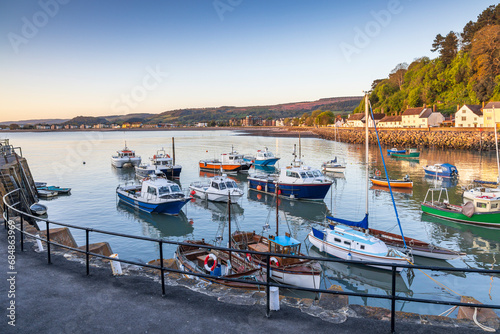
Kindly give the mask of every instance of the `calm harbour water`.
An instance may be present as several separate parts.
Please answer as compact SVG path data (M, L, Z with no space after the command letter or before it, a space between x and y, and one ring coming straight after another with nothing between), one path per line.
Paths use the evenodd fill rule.
M163 147L171 154L172 137L175 137L176 163L183 166L180 183L186 192L190 183L202 179L206 174L198 170L198 160L205 158L212 158L231 151L231 145L240 153L252 153L265 146L281 157L280 166L291 163L294 144L298 144L298 138L249 137L228 130L215 131L161 131L9 133L0 135L9 139L14 146L20 146L36 181L72 188L71 195L41 202L48 206L49 219L55 221L129 234L179 241L204 238L210 242L222 234L227 243L227 205L196 200L189 202L178 217L144 214L118 203L115 191L118 184L134 180L133 169L114 169L110 163L110 156L124 146L124 142L146 161ZM446 262L414 258L417 264L445 267L467 267L500 270L500 230L468 226L422 215L420 207L427 190L435 181L424 176L423 165L446 162L457 165L460 175L458 182L442 181L443 186L448 188L451 203L460 203L462 190L472 179L497 180L496 158L494 153L434 150L423 149L418 162L397 160L384 156L391 178L399 178L409 173L415 184L411 192L394 192L398 213L405 235L468 253L464 258ZM347 166L344 178L335 177L331 190L323 202L317 203L280 200L280 208L287 218L280 221L280 233L289 230L298 240L303 241L312 226L321 226L325 216L331 214L348 219L360 220L364 215L366 186L365 182L364 147L312 138L303 138L301 142L302 156L306 164L318 168L322 162L335 156L345 159ZM460 300L457 294L471 296L484 303L500 304L500 281L498 276L437 272L412 271L402 273L397 282L398 294L422 298L438 298L444 300ZM325 287L336 284L348 291L390 294L390 274L385 271L331 263L324 270L323 283ZM248 192L245 175L236 175L235 179L246 194L233 208L231 218L233 225L243 230L262 231L262 226L267 222L275 229L274 197ZM90 242L107 241L120 258L146 262L159 257L156 243L92 234ZM369 220L372 227L399 233L389 191L369 189ZM398 303L398 310L431 314L441 313L450 307L428 304ZM389 301L350 297L351 303L389 308ZM370 149L371 166L384 170L378 147L373 145ZM85 243L85 234L76 230L72 233L80 246ZM174 246L164 245L165 257L173 256ZM458 293L450 292L437 285L433 279Z

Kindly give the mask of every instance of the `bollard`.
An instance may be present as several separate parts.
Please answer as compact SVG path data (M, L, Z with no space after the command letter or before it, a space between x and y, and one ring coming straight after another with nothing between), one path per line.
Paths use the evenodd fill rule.
M279 290L279 289L280 288L272 286L274 287L270 287L270 310L274 311L278 311L280 309Z
M112 270L114 276L121 275L122 275L122 271L121 264L119 261L110 261ZM118 254L115 253L110 256L111 258L118 259Z
M38 252L43 252L43 246L41 240L39 239L40 237L38 233L36 236L37 237L36 241L38 248Z

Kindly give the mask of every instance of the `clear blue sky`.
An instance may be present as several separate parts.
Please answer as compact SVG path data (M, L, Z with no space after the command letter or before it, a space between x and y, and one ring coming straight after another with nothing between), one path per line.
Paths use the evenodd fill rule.
M228 0L128 1L66 0L4 1L0 3L0 46L1 92L0 121L20 120L38 118L71 118L78 115L96 116L140 112L159 113L168 110L192 107L201 107L262 105L311 100L327 97L362 95L362 90L369 89L374 79L386 77L397 64L423 56L436 57L430 50L435 35L461 30L469 20L475 20L480 12L493 3L486 1L419 1L415 0L365 1Z

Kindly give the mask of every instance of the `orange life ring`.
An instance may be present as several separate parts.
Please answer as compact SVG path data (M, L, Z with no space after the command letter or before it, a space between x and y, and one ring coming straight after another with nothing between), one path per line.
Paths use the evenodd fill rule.
M375 173L376 176L381 176L381 171L380 170L376 170Z
M204 268L208 271L214 271L217 265L217 257L213 254L211 253L207 255L204 262ZM213 264L212 267L209 267L208 264L209 259L211 259L213 260Z
M251 262L252 261L251 254L247 253L246 254L246 258L248 262Z
M278 262L277 258L273 257L270 258L270 262L273 266L273 264L278 267L280 266L279 261Z

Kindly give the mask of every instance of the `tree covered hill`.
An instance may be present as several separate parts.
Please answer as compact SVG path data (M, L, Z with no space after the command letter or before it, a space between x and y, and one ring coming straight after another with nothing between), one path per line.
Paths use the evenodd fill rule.
M372 85L370 100L375 112L382 112L388 115L393 115L405 110L407 106L414 107L436 104L439 110L446 114L455 113L457 104L478 104L492 100L500 101L500 3L489 7L482 12L475 21L468 22L461 33L451 31L445 36L438 34L433 42L431 51L436 52L440 55L434 59L423 57L416 59L410 64L402 63L397 65L391 72L387 78L375 80ZM362 112L364 108L363 101L353 112Z

